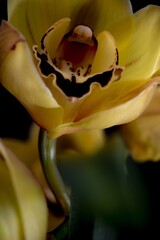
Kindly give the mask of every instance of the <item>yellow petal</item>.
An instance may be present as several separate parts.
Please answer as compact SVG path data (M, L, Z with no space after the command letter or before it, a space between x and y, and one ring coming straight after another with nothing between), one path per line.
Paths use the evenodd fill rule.
M17 210L19 217L19 230L21 235L17 239L33 240L37 239L42 240L46 238L47 224L47 216L48 218L47 210L47 206L45 198L43 193L39 185L30 172L15 156L15 155L0 142L0 150L2 158L4 164L4 168L7 168L6 173L8 170L8 179L11 179L7 183L6 188L2 186L1 191L8 195L7 189L8 191L8 184L11 184L12 192L13 194L12 199L16 201ZM10 205L6 205L6 213L11 210L11 214L15 209L14 202ZM11 238L2 238L5 239L16 239L11 236ZM7 227L10 229L10 226ZM3 203L6 204L6 202Z
M80 115L79 115L77 119L75 119L75 122L62 125L58 127L51 132L50 133L50 137L56 137L67 133L71 133L79 130L80 129L102 129L129 122L135 119L140 116L145 109L149 103L154 93L157 86L157 83L158 79L154 79L149 82L141 86L135 90L124 96L123 96L116 101L114 102L108 103L108 106L102 106L104 107L103 111L102 109L92 114L85 117Z
M147 79L151 78L158 69L160 69L160 43L159 45L160 39L160 7L156 6L149 6L134 14L134 28L133 35L131 39L129 47L126 47L125 51L120 57L120 64L126 67L125 71L123 72L122 77L123 81L129 81L133 80L133 81L141 79Z
M62 109L57 103L49 90L45 85L42 80L34 64L31 53L28 46L25 42L20 39L15 42L12 47L8 48L7 47L10 40L4 32L8 31L9 33L11 30L11 26L4 22L5 26L1 25L0 36L0 42L4 42L0 47L0 56L6 55L5 56L0 63L0 70L1 82L7 90L9 90L26 108L29 112L33 118L39 125L48 130L60 124L62 120ZM16 31L14 28L12 32Z

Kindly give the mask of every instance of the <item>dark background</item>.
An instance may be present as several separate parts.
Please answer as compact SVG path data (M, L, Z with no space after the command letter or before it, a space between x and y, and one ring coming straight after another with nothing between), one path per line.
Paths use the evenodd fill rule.
M160 223L159 224L160 212L160 163L148 162L144 164L138 164L131 160L133 159L128 159L127 164L128 171L129 173L128 178L132 178L132 166L134 165L140 171L141 175L144 180L149 195L150 209L150 217L147 223L143 228L139 229L130 228L130 229L126 228L120 229L119 236L119 240L129 240L150 239L154 240L156 239L160 239L160 233L159 229ZM26 139L28 136L28 131L32 121L30 117L27 112L19 102L9 93L0 85L0 137L8 137L22 139ZM153 4L160 5L159 0L151 1L131 0L134 11L136 11L141 8L149 4ZM4 2L1 0L0 15L6 19L5 4L5 0Z

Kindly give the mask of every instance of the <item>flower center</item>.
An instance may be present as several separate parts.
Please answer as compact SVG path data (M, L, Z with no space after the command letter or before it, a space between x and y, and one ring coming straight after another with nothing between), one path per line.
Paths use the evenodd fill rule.
M92 31L89 27L81 25L78 25L71 31L65 35L60 43L55 55L54 59L52 59L53 63L57 68L66 73L67 73L70 79L72 76L86 76L90 74L93 60L97 49L97 42L94 36ZM79 80L81 80L82 81L83 80L79 78Z
M92 90L91 85L98 85L99 87L103 87L107 86L110 81L115 81L119 79L123 69L118 66L118 50L116 49L115 42L112 36L107 32L103 32L98 35L97 40L95 37L92 30L87 26L83 25L79 25L74 28L66 34L70 21L68 18L64 18L55 23L45 34L42 38L41 43L41 51L40 54L35 46L34 51L35 49L35 55L39 62L38 66L41 73L43 77L47 78L50 75L53 79L53 84L62 92L68 97L72 97L81 98Z

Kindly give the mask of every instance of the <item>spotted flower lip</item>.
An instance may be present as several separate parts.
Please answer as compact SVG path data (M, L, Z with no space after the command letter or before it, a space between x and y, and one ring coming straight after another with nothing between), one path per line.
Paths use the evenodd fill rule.
M3 23L0 30L0 53L3 58L0 62L0 74L1 82L26 108L36 123L48 131L50 137L56 137L83 129L101 129L128 122L138 117L144 110L150 101L159 81L160 57L160 48L159 44L160 38L159 30L160 26L160 8L157 6L149 6L133 14L129 0L122 0L120 5L119 0L100 1L94 0L91 5L90 0L77 1L67 1L61 0L52 2L48 0L39 2L26 0L22 2L13 0L9 2L9 22L17 28L15 29L9 24ZM18 34L18 38L12 45L15 49L6 47L10 43L9 32ZM23 33L28 44L23 40L18 30ZM34 49L35 57L31 49L32 45L37 45ZM54 8L55 14L49 10ZM64 9L60 8L64 3Z
M2 140L0 140L0 184L1 188L0 209L0 227L1 231L0 233L1 239L30 239L32 240L37 239L41 240L45 239L46 235L48 215L47 203L43 192L40 186L35 178L32 174L30 170L16 157L10 149L6 147ZM7 231L9 227L10 231Z
M59 29L69 27L70 19L64 18L54 24L45 34L42 38L41 43L41 54L37 52L36 46L35 49L35 54L40 63L39 64L39 68L41 73L46 77L54 74L55 81L57 86L68 97L74 97L79 98L90 92L90 88L92 87L92 84L97 84L101 86L101 87L105 87L110 81L114 81L119 79L123 68L118 66L118 51L115 45L113 37L107 32L105 32L105 41L108 42L108 56L106 56L105 67L101 69L96 69L96 65L97 55L100 55L99 51L98 42L94 35L92 30L87 26L83 25L79 25L73 28L73 29L63 36L62 40L57 42L54 47L52 47L53 43L52 41L56 38L56 34ZM58 46L56 50L56 45Z

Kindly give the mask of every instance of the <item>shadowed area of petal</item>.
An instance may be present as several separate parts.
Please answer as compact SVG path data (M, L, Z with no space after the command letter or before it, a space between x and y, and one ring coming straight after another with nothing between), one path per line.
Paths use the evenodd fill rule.
M141 79L145 80L153 76L156 71L160 68L160 33L159 35L160 29L160 7L156 6L149 6L134 14L134 29L132 37L129 45L120 57L120 64L126 67L126 68L122 75L122 81L135 81Z
M65 17L69 17L70 15L70 4L68 1L64 0L33 0L28 0L27 13L27 18L29 27L32 34L34 38L36 43L39 44L40 40L48 28L56 21Z
M31 53L28 46L24 41L21 41L16 44L14 44L14 48L11 48L6 55L2 62L0 62L0 68L1 82L5 87L8 90L26 107L34 119L39 125L48 130L60 124L61 124L63 112L61 107L57 103L53 97L49 89L45 85L42 80L34 64ZM1 54L3 54L5 48L5 44L7 45L8 38L6 38L5 42L0 50ZM3 28L0 32L0 39L4 38L3 37Z
M12 239L20 239L32 240L37 239L41 240L45 239L46 232L47 228L47 218L48 218L46 201L41 188L38 183L34 178L31 173L16 157L11 151L4 146L2 142L0 142L0 151L2 158L3 162L0 164L4 163L4 167L6 170L7 175L8 173L8 178L11 182L8 181L13 192L12 198L15 199L18 210L17 210L19 217L19 229L20 233L18 238L14 238L11 236ZM8 212L10 209L11 213L13 208L14 211L14 202L9 206L8 204ZM2 190L7 194L8 185L6 185L6 189ZM4 239L10 239L9 237ZM3 189L3 186L1 190Z
M10 0L8 4L9 12L9 21L19 30L24 34L26 38L31 47L34 44L40 44L40 41L42 37L48 28L55 22L60 19L64 17L68 17L70 16L69 11L70 13L70 4L68 1L62 0L44 0L22 0L24 1L18 0Z
M25 37L27 41L31 48L34 43L35 45L35 40L31 31L30 31L27 19L27 9L28 1L26 0L20 1L22 0L9 0L8 3L8 18L9 22L19 30Z
M116 0L100 0L102 1L96 0L83 0L79 1L75 0L72 0L71 6L72 8L72 12L71 16L73 16L74 22L77 24L85 24L87 25L94 30L96 34L104 30L107 30L109 26L110 26L121 19L131 14L132 14L131 3L127 0L120 0L122 1Z

